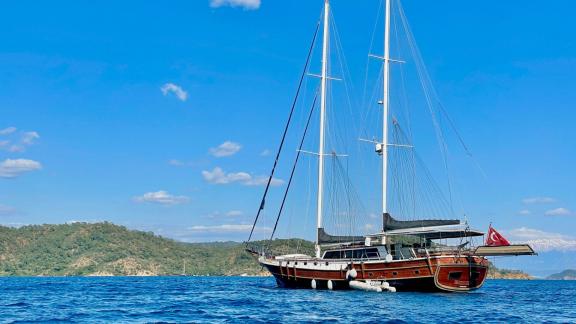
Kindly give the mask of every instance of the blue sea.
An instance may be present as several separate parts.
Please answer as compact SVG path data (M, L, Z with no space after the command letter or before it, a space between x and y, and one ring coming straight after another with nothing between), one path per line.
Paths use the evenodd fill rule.
M404 323L421 322L425 323L498 322L514 323L529 322L576 322L576 282L562 281L521 281L489 280L481 290L470 293L375 293L352 291L329 291L291 290L277 288L272 278L210 277L142 277L80 278L0 278L0 323L50 322L62 322L181 323L185 322L204 323L262 323L307 322L313 323L328 322L342 323L383 322Z

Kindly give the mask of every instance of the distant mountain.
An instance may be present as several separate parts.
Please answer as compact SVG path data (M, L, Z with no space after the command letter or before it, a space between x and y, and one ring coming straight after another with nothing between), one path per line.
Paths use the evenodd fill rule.
M261 268L244 249L244 244L232 242L187 244L157 236L150 232L133 231L110 223L89 224L83 223L60 225L39 225L16 228L0 227L0 276L39 276L158 275L181 275L186 262L186 275L257 275L262 273ZM304 253L312 253L313 245L309 242L296 240L276 240L272 242L271 249L280 253L288 247L299 248ZM265 242L255 242L256 247L262 246Z
M576 269L576 251L561 251L555 250L545 251L539 250L535 248L538 255L534 256L502 257L494 260L496 266L500 268L516 269L520 269L531 274L532 275L543 279L553 274L558 273L566 269Z
M559 273L548 276L546 279L551 280L576 280L576 270L568 269L570 270L565 270Z
M18 228L0 227L0 276L132 276L181 275L186 264L186 275L267 275L252 257L245 251L242 243L233 242L199 243L192 244L179 242L161 237L149 232L135 231L109 223L86 224L85 222L59 225L37 225ZM282 240L278 239L271 242L269 248L273 253L284 254L296 252L311 255L315 254L313 242L298 239ZM531 279L529 275L515 270L500 270L492 266L489 273L489 278L514 279ZM269 242L253 242L251 246L257 249L263 248Z
M541 254L541 252L558 251L576 251L576 240L560 238L551 239L547 238L548 239L529 240L524 243L528 244Z

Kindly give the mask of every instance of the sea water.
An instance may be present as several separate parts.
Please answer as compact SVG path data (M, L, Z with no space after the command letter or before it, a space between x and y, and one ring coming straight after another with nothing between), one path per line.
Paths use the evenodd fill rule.
M273 279L265 277L248 278L244 277L139 277L79 278L0 278L0 322L123 322L201 322L205 323L332 322L352 323L373 322L438 322L449 323L472 322L576 322L576 282L564 281L524 281L490 280L479 290L469 293L375 293L355 291L329 291L293 290L277 288Z

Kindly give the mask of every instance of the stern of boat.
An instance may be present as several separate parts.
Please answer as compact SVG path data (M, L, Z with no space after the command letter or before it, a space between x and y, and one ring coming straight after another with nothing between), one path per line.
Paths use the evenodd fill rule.
M488 261L482 257L472 256L470 257L460 257L453 263L440 264L436 269L434 280L437 287L443 291L456 292L465 292L475 290L481 287L484 283L486 279L488 271Z

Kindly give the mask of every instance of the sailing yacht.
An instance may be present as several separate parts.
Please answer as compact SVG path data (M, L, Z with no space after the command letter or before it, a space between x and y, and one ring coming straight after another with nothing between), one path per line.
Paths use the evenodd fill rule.
M466 292L480 288L486 279L489 265L488 256L500 255L529 255L535 252L527 245L497 245L472 247L470 239L484 236L483 232L471 229L467 223L459 220L433 219L401 220L391 214L388 200L390 192L388 187L390 148L401 145L390 140L390 104L391 64L403 62L391 58L391 0L385 0L384 35L384 52L382 56L371 55L382 62L382 99L379 103L382 108L382 141L371 141L375 146L375 151L381 159L381 212L382 228L375 234L338 236L327 234L323 222L325 210L324 185L325 158L331 154L326 154L325 141L326 124L327 85L333 78L329 75L330 13L331 5L329 0L325 0L322 18L322 68L320 78L319 146L316 155L318 159L317 184L315 256L300 254L274 255L265 251L257 251L251 248L247 249L275 278L278 286L288 288L333 289L359 289L371 291L424 291ZM286 135L285 130L280 148L248 241L251 239L268 191ZM457 239L459 244L452 246L444 243L451 239Z

